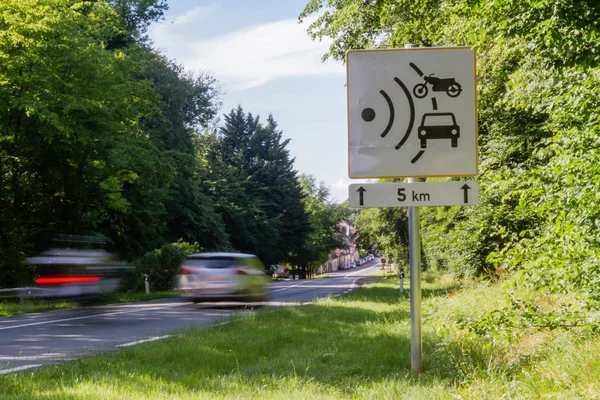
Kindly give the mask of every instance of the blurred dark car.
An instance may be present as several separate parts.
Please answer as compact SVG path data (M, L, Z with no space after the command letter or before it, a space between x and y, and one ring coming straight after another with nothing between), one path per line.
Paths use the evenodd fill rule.
M265 273L265 267L256 255L232 253L197 253L189 256L184 262L176 278L176 290L192 300L198 302L204 300L226 300L259 301L267 300L268 286L270 280Z
M100 249L55 248L44 252L36 257L27 258L26 262L35 268L34 290L21 294L22 297L30 297L84 300L115 292L119 287L122 275L129 267L120 262L115 255Z

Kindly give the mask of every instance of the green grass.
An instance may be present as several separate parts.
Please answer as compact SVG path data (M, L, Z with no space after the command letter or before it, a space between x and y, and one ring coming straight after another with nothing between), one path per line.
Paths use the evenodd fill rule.
M5 317L18 315L22 314L42 312L63 309L79 307L76 303L66 301L54 302L43 301L38 299L25 299L23 300L15 299L7 300L0 301L0 317Z
M527 333L513 343L495 342L458 329L456 323L459 319L479 315L505 303L504 289L501 284L462 284L442 279L432 283L423 282L423 374L416 374L410 368L410 322L407 289L400 297L397 276L390 276L356 290L347 296L326 299L311 305L273 309L265 308L254 314L238 314L231 323L204 329L191 329L159 342L147 343L91 358L17 374L0 376L0 398L13 399L366 399L463 399L600 398L600 339L581 340L565 332Z
M35 313L56 310L81 307L79 303L71 301L48 301L40 299L12 299L0 301L0 317L5 317L31 313ZM114 293L109 296L86 303L90 305L112 304L145 301L180 296L175 292L167 291L165 292L152 292L148 295L144 293Z
M159 291L157 292L150 292L149 294L141 293L116 293L110 296L106 301L107 304L111 304L132 302L136 302L153 300L176 297L180 296L180 294L176 292L172 291Z

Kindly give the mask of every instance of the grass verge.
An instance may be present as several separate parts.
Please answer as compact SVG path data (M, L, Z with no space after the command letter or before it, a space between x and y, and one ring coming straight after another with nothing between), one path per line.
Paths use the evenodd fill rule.
M205 329L191 329L159 342L148 343L95 357L46 368L0 377L0 398L14 399L264 399L461 399L504 398L600 398L600 339L581 340L567 332L524 333L520 339L509 343L478 337L457 327L457 321L482 314L502 305L505 300L502 284L459 284L449 280L439 280L433 283L423 282L423 374L415 374L410 367L410 323L408 293L399 294L398 279L395 275L367 285L346 296L326 299L307 306L260 310L257 314L240 314L229 323Z
M79 307L82 305L77 302L64 300L56 301L50 301L39 299L12 299L0 301L0 317L14 316L24 314L41 312ZM140 293L115 293L105 297L95 299L88 303L93 305L112 304L146 301L180 296L177 292L167 291L165 292L151 292L150 294Z

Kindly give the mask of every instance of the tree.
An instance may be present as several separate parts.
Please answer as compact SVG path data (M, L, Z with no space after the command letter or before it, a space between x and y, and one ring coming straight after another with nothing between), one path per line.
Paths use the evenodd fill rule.
M269 115L266 126L260 123L259 118L243 111L242 106L225 115L225 122L214 137L215 147L207 152L206 157L213 173L215 197L218 212L222 215L232 247L237 250L258 255L267 266L288 260L290 256L305 239L309 231L308 217L302 204L302 194L289 152L286 148L290 140L284 140L273 117Z
M296 172L293 168L293 162L286 148L291 139L283 139L283 133L277 129L277 124L272 115L268 116L266 126L261 125L252 138L250 144L251 151L250 156L253 160L248 169L253 196L262 199L262 207L265 211L266 215L278 237L273 242L269 264L288 260L291 254L295 253L307 237L310 231L309 217L302 201L304 195Z
M407 3L387 0L366 3L358 0L324 1L314 0L309 3L301 18L319 11L320 15L309 31L316 37L328 36L334 40L330 54L339 60L350 46L375 47L378 42L391 47L401 47L410 40L420 45L474 45L478 55L478 94L480 157L480 206L469 210L445 209L429 211L425 216L425 245L432 259L438 259L456 272L487 276L516 271L522 284L561 293L578 293L586 307L597 307L600 301L597 288L600 278L598 237L600 208L597 199L599 133L597 113L599 101L594 89L598 84L600 53L598 46L600 2L575 0L553 1L547 0L518 2L507 0L490 2L469 0ZM428 28L419 26L418 17L409 12L422 5L432 7L431 12L425 13Z
M455 9L452 3L461 3L438 0L423 0L419 1L405 0L381 0L373 1L351 0L310 0L299 17L300 23L315 13L318 17L309 25L308 32L313 39L331 38L332 42L328 53L323 56L324 60L331 57L339 61L345 60L345 52L350 49L367 49L382 46L401 47L408 43L424 46L431 46L438 42L439 37L444 37L439 33L450 22L446 19Z
M209 174L196 158L196 150L194 141L195 131L205 126L215 117L219 104L217 100L219 93L214 87L215 79L206 74L195 75L185 71L183 67L148 49L144 56L147 60L144 77L152 82L153 90L159 95L154 109L142 117L140 127L149 137L154 146L162 152L172 170L172 183L168 187L168 194L165 200L165 230L164 235L168 241L174 242L180 239L192 243L197 242L203 249L212 250L227 248L228 242L221 216L215 212L215 204L210 194L210 187L205 182Z
M349 243L344 231L340 225L347 211L344 205L333 203L330 199L330 191L324 182L317 182L315 176L303 174L300 178L305 198L304 205L309 215L312 231L303 245L294 255L292 259L292 264L300 269L300 277L304 278L315 273L319 266L329 259L329 254L334 250L347 248Z
M145 33L151 23L160 20L168 9L167 0L109 0L118 14L126 23L127 28L132 32L137 34L141 33Z
M205 248L216 249L227 245L227 237L205 180L207 172L196 159L195 131L215 116L219 105L213 77L188 73L176 64L157 54L140 40L128 40L114 47L114 39L120 35L141 38L147 22L159 17L167 4L163 1L80 1L62 0L22 1L8 0L0 4L0 155L0 205L3 211L0 217L0 251L8 256L0 260L0 274L3 285L15 285L19 278L17 272L23 257L48 247L56 233L82 234L101 233L112 239L115 248L128 258L133 258L172 240L196 241ZM124 16L126 9L131 13L134 24L126 26Z
M106 162L120 138L133 132L137 117L147 104L140 96L149 91L146 82L130 80L130 72L138 68L136 61L121 51L107 51L103 44L119 27L118 17L106 2L92 4L72 3L62 0L26 1L7 0L0 4L0 88L0 152L2 159L0 174L3 208L2 236L18 246L15 254L22 254L45 246L54 233L62 231L80 233L102 222L111 210L122 210L127 204L118 189L134 177L130 172L112 169ZM7 271L17 267L19 261L2 259L0 269Z
M373 208L361 210L355 222L358 233L357 241L360 247L367 249L376 248L384 254L392 254L398 265L408 259L408 217L406 208Z

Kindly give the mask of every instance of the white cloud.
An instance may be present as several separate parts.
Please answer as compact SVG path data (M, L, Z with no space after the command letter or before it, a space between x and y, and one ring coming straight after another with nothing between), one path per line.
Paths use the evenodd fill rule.
M331 197L333 201L340 203L348 199L348 184L350 183L343 179L339 179L338 181L334 183L329 185Z
M220 3L214 3L207 6L202 7L198 6L188 11L183 14L178 16L173 20L173 24L185 24L198 21L207 17L216 10Z
M228 92L240 91L259 86L275 79L289 77L316 76L344 74L345 70L341 64L330 61L322 64L321 57L327 51L329 43L312 41L306 31L309 21L299 25L296 19L287 19L230 32L224 35L195 41L192 26L184 32L175 24L162 24L156 26L149 32L157 47L189 69L197 71L211 71ZM176 18L175 21L187 21L209 12L203 8L190 11Z

